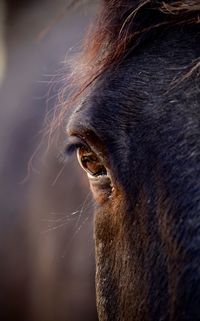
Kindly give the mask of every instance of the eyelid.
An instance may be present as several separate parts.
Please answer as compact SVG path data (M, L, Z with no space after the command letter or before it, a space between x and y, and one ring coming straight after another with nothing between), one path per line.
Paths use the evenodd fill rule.
M85 148L90 150L91 149L84 140L83 141L80 137L74 136L69 138L65 147L65 154L68 156L70 156L75 153L77 149L81 147L85 147Z

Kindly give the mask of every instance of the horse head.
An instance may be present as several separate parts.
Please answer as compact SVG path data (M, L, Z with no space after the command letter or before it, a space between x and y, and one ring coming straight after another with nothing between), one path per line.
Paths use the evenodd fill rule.
M80 99L70 118L67 128L70 139L68 151L76 150L79 162L87 174L95 200L95 221L97 306L100 320L140 321L173 320L200 320L199 298L200 294L200 129L200 90L198 76L200 57L199 1L123 1L104 1L102 10L95 22L93 34L88 37L88 42L80 59L81 72L77 78Z

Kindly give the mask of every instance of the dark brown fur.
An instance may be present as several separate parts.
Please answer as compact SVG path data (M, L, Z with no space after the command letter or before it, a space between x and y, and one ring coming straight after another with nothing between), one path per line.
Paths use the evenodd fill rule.
M200 313L197 301L200 293L199 262L199 236L198 225L199 179L195 180L199 167L196 155L199 155L199 91L196 77L200 63L199 50L195 44L196 27L199 22L200 6L199 1L130 1L126 0L118 1L105 1L98 17L87 38L76 69L73 75L76 83L76 89L70 102L75 102L78 98L82 100L71 119L68 129L70 135L86 137L89 130L93 131L108 149L111 162L110 166L114 190L112 198L96 209L95 222L96 256L97 264L97 301L100 320L125 321L161 321L195 321L200 320ZM73 128L77 129L78 134L72 134ZM80 122L84 128L79 128Z

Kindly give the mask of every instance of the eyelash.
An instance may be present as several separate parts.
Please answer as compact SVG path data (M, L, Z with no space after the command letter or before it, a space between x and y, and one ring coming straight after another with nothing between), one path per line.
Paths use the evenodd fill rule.
M69 140L66 145L65 148L65 154L66 156L70 156L74 154L78 149L78 148L82 148L83 147L87 149L90 149L88 145L80 139L77 136L76 138L70 139Z

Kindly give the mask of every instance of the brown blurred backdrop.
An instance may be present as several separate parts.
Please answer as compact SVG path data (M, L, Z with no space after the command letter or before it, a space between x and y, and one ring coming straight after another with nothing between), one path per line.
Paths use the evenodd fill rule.
M63 61L68 60L78 47L89 22L95 14L96 5L85 6L69 12L65 12L66 1L62 0L25 0L5 0L6 11L3 15L3 1L1 0L0 7L0 62L0 74L5 64L3 53L4 49L6 53L6 66L3 79L0 83L0 194L0 321L14 320L39 321L77 321L82 320L93 321L97 320L95 303L94 266L94 247L92 227L92 201L86 180L79 169L75 161L70 161L64 165L60 160L59 154L64 142L64 138L52 144L45 157L43 152L46 148L47 141L43 141L43 145L33 158L31 170L27 180L28 163L41 141L41 130L46 112L54 109L60 88L64 85L64 77L65 70ZM62 131L60 137L64 136ZM3 50L3 41L5 46Z

